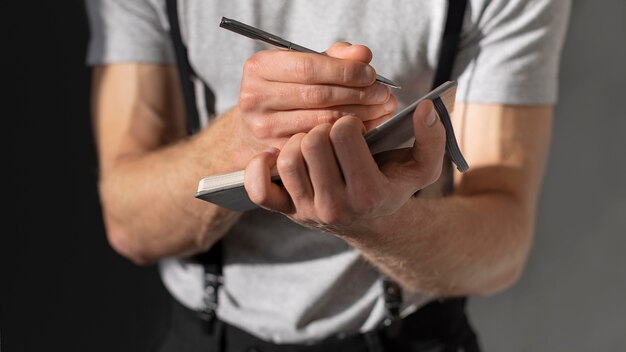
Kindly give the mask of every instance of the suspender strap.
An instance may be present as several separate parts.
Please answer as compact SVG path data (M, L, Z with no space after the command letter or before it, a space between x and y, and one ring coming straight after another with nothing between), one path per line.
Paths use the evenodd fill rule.
M178 13L177 0L166 0L166 8L170 26L170 34L174 49L177 67L185 105L188 133L192 134L200 130L200 117L198 109L194 79L196 78L195 74L189 62L187 50L182 40ZM222 277L222 245L220 240L213 245L209 251L196 255L193 259L201 263L204 268L203 286L205 291L204 294L204 308L200 313L200 317L210 323L214 322L218 301L218 291L223 282ZM212 92L208 86L204 85L206 109L208 114L214 114L215 110L214 105L215 100ZM210 329L213 324L209 324Z
M223 279L222 264L223 260L222 255L222 241L216 241L209 251L196 255L195 259L202 264L204 268L203 279L203 286L204 290L203 301L204 307L199 313L200 317L209 323L209 328L212 328L212 323L216 317L216 313L218 302L218 292L223 283Z
M467 0L448 0L448 7L445 27L442 39L438 61L432 86L433 89L451 79L455 60L458 49L459 40L462 29L464 16L467 4Z
M200 129L200 121L196 101L193 79L193 71L188 59L187 49L182 40L176 0L166 0L166 8L170 26L170 34L174 48L177 67L185 105L188 133L192 134L196 132Z

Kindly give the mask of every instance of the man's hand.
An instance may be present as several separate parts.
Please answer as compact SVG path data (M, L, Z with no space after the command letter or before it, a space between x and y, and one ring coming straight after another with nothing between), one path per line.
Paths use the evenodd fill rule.
M307 133L299 133L290 138L281 151L269 150L258 155L249 163L245 173L245 187L252 201L265 208L283 213L301 224L318 227L328 227L341 232L341 227L349 226L361 220L388 215L396 211L417 191L435 182L440 176L445 146L445 129L437 118L429 100L419 105L413 116L414 133L416 138L415 147L387 152L373 158L363 137L365 128L361 120L353 116L344 116L332 125L320 124ZM270 182L270 169L276 164L283 186Z
M332 124L344 115L358 116L361 121L371 121L376 124L391 116L397 105L397 101L387 86L375 83L375 70L368 64L372 58L372 52L365 46L336 43L326 51L326 55L321 55L279 50L260 51L249 58L244 66L235 127L238 138L236 142L244 147L250 156L270 146L280 148L293 135L308 131L321 124Z
M245 64L240 104L224 114L208 127L190 138L185 138L184 114L175 67L141 64L118 64L94 69L93 105L100 166L100 192L109 241L118 252L138 263L151 263L160 258L175 255L187 255L206 250L229 229L240 215L202 202L188 202L197 187L197 180L207 175L242 169L255 154L269 146L281 147L293 134L307 131L323 122L331 122L344 114L355 114L366 120L373 121L390 115L397 103L387 87L376 83L374 70L368 65L372 54L366 47L339 43L328 49L328 56L272 50L256 54Z

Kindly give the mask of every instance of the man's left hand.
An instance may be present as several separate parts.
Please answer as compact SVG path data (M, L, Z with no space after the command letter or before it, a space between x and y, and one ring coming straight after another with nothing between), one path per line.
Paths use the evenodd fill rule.
M440 177L445 147L445 129L435 114L431 101L425 101L419 105L413 115L415 142L413 147L385 152L372 156L363 137L365 128L361 120L353 116L344 116L331 125L326 123L313 128L310 132L297 134L290 138L280 151L272 148L255 156L249 163L245 172L245 188L251 200L265 209L281 212L297 222L307 226L335 229L349 226L361 221L391 214L401 207L415 192L435 182ZM282 181L282 185L271 182L271 170L275 165Z

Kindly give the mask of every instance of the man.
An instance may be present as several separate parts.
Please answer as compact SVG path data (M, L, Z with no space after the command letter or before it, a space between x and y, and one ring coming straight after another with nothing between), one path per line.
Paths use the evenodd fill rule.
M89 0L92 33L87 62L95 66L93 80L93 111L100 165L100 192L109 243L121 254L141 266L158 262L164 283L175 299L172 327L162 343L161 350L205 350L209 340L223 331L195 328L195 316L184 313L203 309L202 267L190 258L222 241L224 249L224 282L219 292L218 318L226 324L226 347L253 340L247 346L310 348L332 341L337 350L364 350L341 343L341 336L363 335L369 349L392 346L393 339L372 343L370 331L378 331L386 316L382 277L388 277L402 286L402 318L421 316L439 299L497 293L511 286L521 275L532 240L536 205L549 146L552 108L557 96L558 63L570 4L563 0L507 1L470 0L466 11L453 78L460 82L453 118L461 148L471 167L465 174L454 174L454 194L441 196L445 133L429 102L420 104L413 115L415 146L372 159L361 134L428 91L435 70L446 16L445 1L276 1L261 3L246 1L179 1L177 11L192 70L215 92L217 112L200 132L188 138L165 3L158 0L133 1ZM248 196L262 208L239 214L192 198L201 177L245 168ZM325 56L265 49L262 45L217 27L222 16L238 19L314 49L328 48ZM459 345L438 336L433 346L422 339L411 340L417 350L456 349ZM375 69L404 87L394 91L374 81ZM269 182L269 170L276 165L284 185L280 187ZM411 339L411 334L401 333L399 340Z

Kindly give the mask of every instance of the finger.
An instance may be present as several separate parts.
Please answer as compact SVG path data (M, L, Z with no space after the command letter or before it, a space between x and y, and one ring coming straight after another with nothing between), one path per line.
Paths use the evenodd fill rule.
M362 121L372 122L375 127L392 116L389 111L395 109L395 98L392 99L390 108L387 104L381 105L350 105L338 106L325 109L313 109L301 110L279 111L258 116L259 121L256 127L266 132L262 134L265 137L275 137L290 136L302 132L308 132L316 126L323 124L332 124L342 117L348 115L354 115Z
M329 135L332 126L328 124L323 124L312 129L303 139L301 145L302 155L306 163L313 189L315 199L314 203L322 209L333 211L337 204L341 199L344 192L344 185L343 177L341 173L330 142Z
M370 63L372 59L373 55L371 50L367 47L362 45L353 45L349 43L343 42L337 42L327 50L324 52L329 56L342 59L353 60L359 61L365 63Z
M432 103L429 99L418 105L413 115L413 125L415 140L412 153L415 165L408 165L412 170L411 174L420 180L426 186L436 181L440 177L445 147L446 136L443 125L437 116Z
M328 54L328 51L330 51L334 49L335 48L343 48L352 46L352 44L348 42L344 41L338 41L332 44L330 48L323 52L323 54Z
M276 163L278 153L278 149L272 148L271 150L260 153L253 158L248 164L245 170L244 177L244 187L251 201L263 208L284 213L291 213L292 205L289 195L283 188L271 181L271 169Z
M265 109L272 110L317 109L343 105L377 105L386 103L390 99L391 93L390 88L384 85L378 84L367 87L348 87L328 85L309 85L292 83L256 82L241 88L239 104L244 110L255 110L261 106Z
M304 132L293 136L285 143L277 159L277 169L284 187L289 194L295 207L295 210L300 209L308 203L312 202L314 195L313 188L310 181L307 168L303 157L301 153L301 142L305 135Z
M343 175L348 189L351 194L367 194L376 189L376 186L382 176L375 162L363 137L364 127L362 123L357 119L351 116L345 116L340 119L334 124L330 133L330 139Z
M369 64L355 60L347 60L324 55L276 50L260 51L248 59L244 65L244 76L258 76L268 81L308 84L326 84L356 87L362 87L372 85L377 77L375 71Z
M366 132L368 132L373 129L381 125L391 119L395 115L391 114L386 114L388 115L384 115L377 119L372 120L364 121L364 124Z
M387 113L375 119L369 119L367 120L361 119L364 123L366 132L367 132L382 124L391 119L394 115L395 110L397 107L397 98L392 94L388 101L385 105L385 110Z

